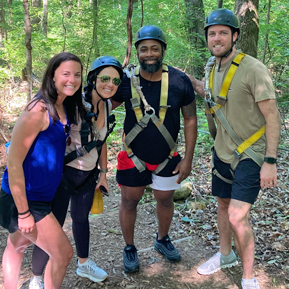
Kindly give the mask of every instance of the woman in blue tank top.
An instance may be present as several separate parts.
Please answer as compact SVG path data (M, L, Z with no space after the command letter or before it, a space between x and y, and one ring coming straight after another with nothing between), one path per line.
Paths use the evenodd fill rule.
M89 244L90 240L89 217L90 210L92 206L95 189L99 187L109 192L109 188L106 176L107 170L107 152L106 139L111 129L114 118L110 115L112 106L110 99L117 91L119 85L120 85L123 74L122 66L117 59L111 56L101 56L93 61L87 77L87 84L84 89L83 101L86 114L85 121L71 127L71 143L67 143L65 162L66 164L63 171L63 178L58 188L52 204L52 211L62 227L63 226L70 203L70 213L72 220L72 229L78 261L76 275L87 278L94 282L100 282L106 279L108 275L103 269L99 268L90 256ZM32 261L32 272L34 276L30 280L29 288L38 289L43 289L42 275L49 256L42 250L34 246Z
M76 107L82 116L81 92L82 88L82 65L80 59L71 53L60 53L51 59L44 75L41 89L20 115L13 130L8 156L7 167L3 176L0 200L0 225L9 231L7 245L3 255L2 264L4 276L4 288L17 288L17 283L24 251L31 241L48 253L50 257L45 274L45 288L60 288L62 282L73 251L68 239L51 211L51 203L61 179L67 137L69 136L70 124L77 121L76 112Z

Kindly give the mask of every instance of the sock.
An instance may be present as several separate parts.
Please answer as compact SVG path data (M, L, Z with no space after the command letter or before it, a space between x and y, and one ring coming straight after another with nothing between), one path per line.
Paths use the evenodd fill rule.
M83 263L81 264L79 261L78 259L78 266L81 266L79 267L86 265L89 259L88 259Z
M233 249L230 254L226 256L220 253L222 255L220 256L227 257L228 257L233 254Z
M242 283L245 284L249 284L247 285L251 284L255 284L257 282L256 278L250 279L246 279L242 278Z

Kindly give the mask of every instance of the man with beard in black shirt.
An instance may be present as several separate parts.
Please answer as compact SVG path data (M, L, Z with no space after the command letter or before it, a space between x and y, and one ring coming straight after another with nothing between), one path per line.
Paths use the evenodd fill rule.
M126 115L124 123L124 150L118 154L117 181L121 187L121 193L120 222L126 246L123 252L123 256L125 272L135 272L139 270L139 264L137 250L134 244L134 229L137 212L137 206L143 195L146 186L151 185L157 204L158 230L154 247L159 252L170 262L176 262L181 260L181 256L170 240L168 234L174 210L173 196L174 190L180 187L180 183L190 175L197 134L197 123L195 97L192 85L188 77L183 73L163 63L167 43L164 33L159 27L152 25L142 27L137 33L135 44L140 67L135 69L132 73L128 71L114 99L114 108L124 102L126 110ZM176 151L176 144L178 133L180 129L180 108L184 119L185 153L183 160ZM133 79L138 83L133 86ZM141 91L137 92L139 87Z

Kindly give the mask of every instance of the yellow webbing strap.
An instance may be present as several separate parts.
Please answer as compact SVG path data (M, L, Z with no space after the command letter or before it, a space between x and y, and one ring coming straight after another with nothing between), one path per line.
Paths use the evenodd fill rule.
M134 110L137 121L138 122L142 119L143 115L140 105L140 97L137 91L133 85L132 80L131 83L131 90L133 102L132 100L132 106ZM139 74L139 66L138 66L135 71L135 75L138 76ZM139 77L137 77L138 81L139 84Z
M253 144L265 134L265 125L243 142L236 134L232 129L221 110L219 110L225 102L227 100L227 96L229 88L235 73L241 61L246 55L243 53L239 53L234 59L224 80L215 106L206 108L206 115L214 114L220 121L223 126L230 136L238 146L234 153L236 157L231 166L235 170L240 158L242 153L244 152L252 159L261 166L263 161L259 159L261 158L249 147ZM215 65L211 71L209 84L213 94L214 76Z
M243 53L239 53L234 59L227 73L222 85L218 98L219 99L220 97L226 100L228 91L233 78L236 71L241 61L245 56L245 54Z
M220 105L223 105L227 98L228 91L233 78L236 71L241 61L241 60L247 55L243 53L239 53L234 59L232 62L224 80L216 102ZM213 94L214 75L215 67L215 65L212 70L210 75L210 79L209 84Z
M163 64L163 69L161 85L161 93L160 102L159 119L162 124L164 121L167 109L168 90L168 69L167 65Z
M260 138L265 134L266 129L266 125L260 128L260 129L247 139L241 144L239 145L237 149L236 149L239 154L241 154L248 148L253 144Z
M162 123L164 121L167 109L168 89L168 66L165 64L163 64L162 71L163 69L161 84L160 108L159 114L159 118ZM140 97L135 88L131 80L131 84L132 102L132 106L134 110L136 118L138 122L142 119L143 115L143 114L140 107ZM137 76L138 77L138 83L139 81L139 65L135 70L135 76Z

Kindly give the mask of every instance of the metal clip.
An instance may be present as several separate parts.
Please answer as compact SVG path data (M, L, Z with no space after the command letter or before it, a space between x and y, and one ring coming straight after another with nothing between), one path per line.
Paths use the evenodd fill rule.
M149 110L145 110L145 114L151 115L150 116L155 114L155 111L153 107L149 107L151 108Z
M235 157L239 159L241 157L242 153L241 154L236 150L238 149L234 150L234 153Z
M147 127L147 124L146 124L140 120L137 124L137 125L141 127L142 130Z
M85 147L84 146L79 148L76 150L76 153L77 157L81 157L88 153Z

